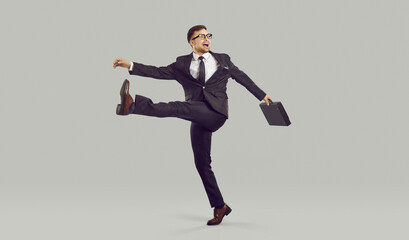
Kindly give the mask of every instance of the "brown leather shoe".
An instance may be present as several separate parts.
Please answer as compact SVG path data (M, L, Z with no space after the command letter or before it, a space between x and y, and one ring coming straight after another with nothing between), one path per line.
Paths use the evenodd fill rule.
M228 215L232 210L227 204L225 204L222 209L218 209L214 208L214 218L208 221L207 224L208 225L217 225L221 223L223 219L223 217Z
M133 103L133 99L129 94L129 84L130 86L129 80L125 79L120 90L121 104L119 104L117 105L116 114L119 115L128 115L129 113L129 109L132 103Z

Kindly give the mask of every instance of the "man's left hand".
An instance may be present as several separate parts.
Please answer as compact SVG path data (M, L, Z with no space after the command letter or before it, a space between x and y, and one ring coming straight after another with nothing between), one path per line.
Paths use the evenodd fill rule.
M272 101L271 97L270 96L270 95L266 94L266 95L263 100L269 107L270 101Z

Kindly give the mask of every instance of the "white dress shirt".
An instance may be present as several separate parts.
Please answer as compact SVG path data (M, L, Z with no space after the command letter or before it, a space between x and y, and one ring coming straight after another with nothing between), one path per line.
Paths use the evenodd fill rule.
M203 62L204 60L205 70L205 81L207 81L217 70L219 66L219 65L216 59L208 52L201 55L204 57ZM190 67L190 72L193 77L197 79L198 79L199 75L200 60L197 58L201 57L197 54L193 52L193 56Z

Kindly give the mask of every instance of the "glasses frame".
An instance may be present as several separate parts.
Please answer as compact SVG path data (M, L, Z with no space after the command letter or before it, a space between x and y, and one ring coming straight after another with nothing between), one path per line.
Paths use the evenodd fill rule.
M201 40L204 40L205 38L212 39L212 34L210 33L206 34L200 34L197 36L191 39L194 40L195 40L195 39L200 37Z

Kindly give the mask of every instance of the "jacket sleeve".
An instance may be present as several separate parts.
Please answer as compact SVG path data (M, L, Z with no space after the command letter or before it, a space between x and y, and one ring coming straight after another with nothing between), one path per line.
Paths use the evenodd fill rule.
M146 65L134 62L133 61L133 66L132 70L129 70L129 74L158 79L175 79L175 75L174 68L175 63L173 63L165 67L158 67Z
M230 73L232 78L247 89L250 92L259 100L263 100L266 95L266 93L255 84L247 75L231 62L230 58L227 54L227 62Z

